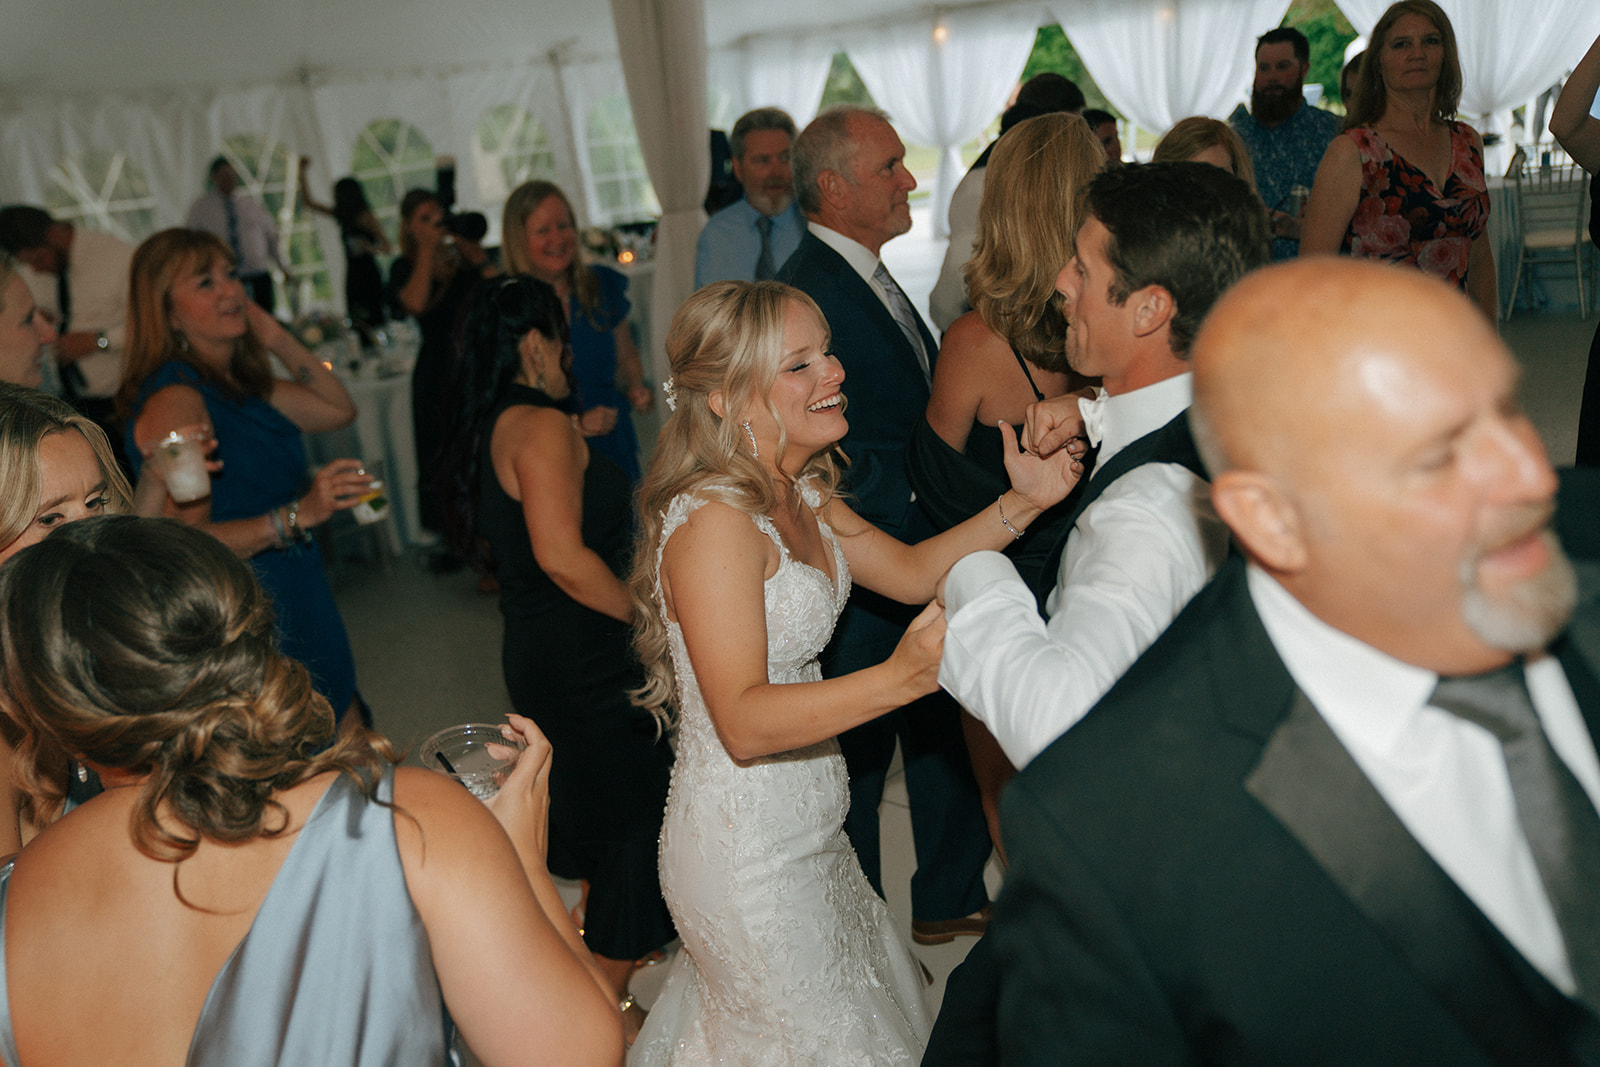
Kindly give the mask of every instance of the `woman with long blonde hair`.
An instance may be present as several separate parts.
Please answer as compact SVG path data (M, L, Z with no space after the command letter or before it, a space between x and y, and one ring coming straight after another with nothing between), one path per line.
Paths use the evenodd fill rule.
M639 653L648 678L638 700L678 731L678 751L661 839L661 884L684 946L631 1054L635 1066L688 1061L914 1064L930 1030L918 968L842 832L849 792L836 735L935 690L944 623L939 607L929 604L885 663L824 681L817 659L855 581L906 604L927 603L950 564L969 551L1001 548L1074 484L1079 468L1063 453L1048 461L1017 452L1015 433L1003 428L1013 489L967 522L916 546L906 546L861 519L837 492L836 444L846 434L842 371L817 305L797 290L775 282L722 282L697 291L676 313L666 343L673 373L665 392L673 407L639 494L643 535L633 574Z

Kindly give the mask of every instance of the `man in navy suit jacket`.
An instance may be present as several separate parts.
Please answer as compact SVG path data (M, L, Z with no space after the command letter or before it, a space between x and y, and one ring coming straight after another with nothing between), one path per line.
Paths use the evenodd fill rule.
M1002 805L1010 872L990 937L1002 1063L1600 1065L1600 958L1592 926L1593 881L1571 894L1582 860L1550 861L1545 828L1562 824L1580 842L1600 796L1600 607L1580 586L1548 526L1557 485L1535 430L1515 404L1516 369L1490 324L1461 296L1422 274L1324 258L1272 267L1247 278L1217 305L1195 344L1194 433L1213 476L1213 503L1242 549L1093 711L1017 775ZM1434 687L1508 669L1555 757L1575 781L1576 819L1530 814L1514 753Z
M792 157L798 203L808 219L808 232L776 277L806 292L820 307L830 327L833 352L845 367L849 430L841 445L850 462L846 488L858 513L884 531L911 544L936 532L916 504L904 463L904 452L928 402L937 342L879 260L880 247L912 226L907 196L917 184L904 165L904 146L881 111L843 106L820 114L795 141ZM991 848L954 701L936 694L844 734L840 741L850 770L852 806L845 826L870 881L881 894L877 811L897 738L902 746L918 864L912 883L913 936L922 944L940 943L960 934L981 932L987 897L981 874ZM825 673L835 677L885 661L917 610L858 589L853 594L823 661Z

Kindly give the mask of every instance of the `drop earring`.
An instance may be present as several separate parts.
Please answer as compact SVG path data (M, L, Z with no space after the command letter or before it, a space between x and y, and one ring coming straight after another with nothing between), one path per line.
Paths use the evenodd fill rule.
M759 458L759 449L750 422L747 420L741 424L750 442L752 450L752 458Z

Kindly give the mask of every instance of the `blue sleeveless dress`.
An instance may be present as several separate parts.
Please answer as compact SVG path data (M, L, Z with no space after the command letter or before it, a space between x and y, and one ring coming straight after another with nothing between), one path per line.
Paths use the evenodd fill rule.
M632 408L627 396L615 386L618 374L615 329L626 322L632 306L627 296L628 278L619 272L604 266L594 266L593 271L599 283L599 299L594 310L585 310L574 292L569 299L570 344L573 353L572 377L581 412L599 406L612 406L618 410L617 424L610 433L586 439L590 448L605 455L623 469L632 485L639 480L641 473L638 454L638 441L632 418Z
M448 1064L447 1018L424 927L408 893L396 842L393 810L368 802L348 779L340 775L320 798L280 868L249 931L213 981L185 1061L191 1067L248 1067L284 1064L373 1067ZM18 1066L4 967L5 914L12 864L0 869L0 1056L9 1067ZM393 801L393 770L387 769L379 783L378 799Z
M223 469L212 476L212 520L217 522L256 517L296 499L306 481L308 463L300 428L266 401L253 398L231 400L189 364L171 360L156 370L144 383L128 418L125 441L136 477L143 459L134 441L134 425L145 401L159 389L178 383L200 391L218 442L216 457L223 461ZM325 574L319 547L315 543L266 549L246 561L273 601L280 647L284 654L306 665L318 692L327 698L337 719L343 715L356 693L355 667L348 638Z

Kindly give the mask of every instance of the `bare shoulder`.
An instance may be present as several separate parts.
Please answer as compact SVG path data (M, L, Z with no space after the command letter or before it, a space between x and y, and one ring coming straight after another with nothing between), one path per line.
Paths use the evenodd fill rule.
M1341 135L1333 137L1325 151L1319 166L1319 177L1322 170L1331 168L1335 170L1360 166L1360 148L1352 137Z
M572 425L571 417L558 409L517 404L499 415L491 432L491 454L497 467L503 470L514 468L520 471L550 467L565 469L582 459L581 440Z
M399 767L394 772L395 829L397 842L408 880L458 876L463 864L488 861L502 861L515 850L489 809L456 781L444 775L421 768Z
M680 529L676 530L666 544L664 565L692 559L710 561L722 556L739 557L758 552L763 556L770 550L775 555L771 540L757 528L750 515L722 501L708 500L691 510Z
M986 325L977 311L969 311L958 317L945 332L941 346L938 370L949 367L961 372L965 378L984 373L1001 359L1009 357L1010 350L1007 341Z

